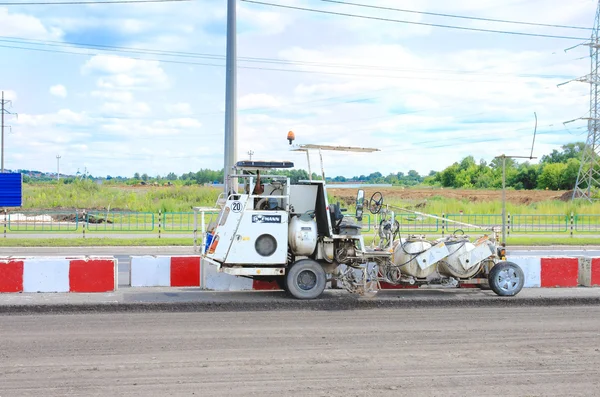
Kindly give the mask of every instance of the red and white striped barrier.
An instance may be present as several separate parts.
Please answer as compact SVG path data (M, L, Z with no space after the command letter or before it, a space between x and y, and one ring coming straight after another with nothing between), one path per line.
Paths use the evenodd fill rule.
M37 292L76 292L80 293L105 292L116 291L118 282L117 271L117 260L113 257L26 257L22 258L12 257L0 258L0 293Z
M579 285L589 287L600 287L600 257L593 258L587 257L581 257L579 264L579 277L578 279Z
M237 277L227 274L218 272L216 266L202 263L199 256L132 256L130 278L132 287L151 287L155 286L174 287L200 287L204 289L219 291L271 290L279 288L276 283L260 281L242 277Z
M199 257L178 257L161 256L157 257L132 257L132 286L199 286L204 289L219 291L274 290L280 289L276 282L259 281L218 272L216 266L208 264L200 264ZM582 285L600 285L600 257L590 261L589 272L590 276L587 284L580 283L580 264L583 258L573 257L551 257L543 258L531 256L512 256L506 259L513 262L522 268L525 277L524 288L576 287ZM180 280L189 278L190 282L174 282L168 278L175 271L179 272ZM383 283L382 289L413 288L418 288L418 286L394 286ZM174 268L173 260L177 260L180 264ZM193 260L187 265L182 265L187 260ZM135 262L138 266L134 267Z
M525 277L524 288L543 288L566 287L577 287L579 284L578 279L580 258L576 257L548 257L518 256L507 257L508 261L515 263L520 266L524 273Z
M132 287L149 287L154 286L177 287L200 287L200 256L132 256L131 261L130 279Z

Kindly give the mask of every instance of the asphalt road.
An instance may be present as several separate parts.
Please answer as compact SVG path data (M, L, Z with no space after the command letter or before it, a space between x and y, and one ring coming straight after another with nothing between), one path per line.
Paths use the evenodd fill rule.
M315 312L305 311L228 312L214 313L133 313L0 316L0 396L168 396L378 396L597 396L600 389L600 307L574 307L470 308L414 309Z

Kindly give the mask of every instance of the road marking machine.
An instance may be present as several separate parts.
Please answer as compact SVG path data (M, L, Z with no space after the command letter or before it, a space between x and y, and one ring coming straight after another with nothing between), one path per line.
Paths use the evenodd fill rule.
M432 240L422 235L400 235L400 225L396 218L399 213L408 212L419 216L437 218L436 216L385 204L383 195L377 191L366 201L364 190L359 189L356 198L356 211L353 217L344 215L345 208L329 202L323 167L322 151L372 152L378 149L316 145L293 145L292 150L306 152L309 165L309 179L291 183L289 177L278 175L277 170L293 168L293 163L286 161L239 161L230 175L230 186L238 187L220 196L217 204L220 209L217 216L206 220L208 209L202 209L202 258L205 263L217 266L220 272L232 275L274 281L294 297L300 299L313 299L319 297L329 283L366 296L373 296L381 287L382 283L397 285L456 287L470 285L492 290L499 296L513 296L519 293L524 284L524 273L518 265L505 260L505 247L498 244L498 227L487 228L444 219L448 222L482 230L482 236L473 240L459 230L450 235ZM370 245L364 242L371 237L363 233L361 223L365 209L374 214L378 224ZM312 180L309 150L318 150L321 161L322 180ZM292 146L293 135L287 138Z

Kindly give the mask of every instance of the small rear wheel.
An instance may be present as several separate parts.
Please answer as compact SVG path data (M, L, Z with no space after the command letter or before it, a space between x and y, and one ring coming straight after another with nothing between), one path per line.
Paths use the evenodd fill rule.
M490 287L498 296L515 296L520 292L524 284L524 274L521 268L517 264L510 262L499 262L491 269L488 278Z
M323 292L326 286L326 274L323 268L319 263L309 259L305 259L295 262L288 271L286 277L287 291L293 296L298 299L314 299L320 296Z

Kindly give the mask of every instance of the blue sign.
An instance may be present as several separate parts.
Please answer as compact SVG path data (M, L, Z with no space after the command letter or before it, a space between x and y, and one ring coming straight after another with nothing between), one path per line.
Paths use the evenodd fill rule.
M23 203L22 174L20 173L0 173L0 207L21 207Z

